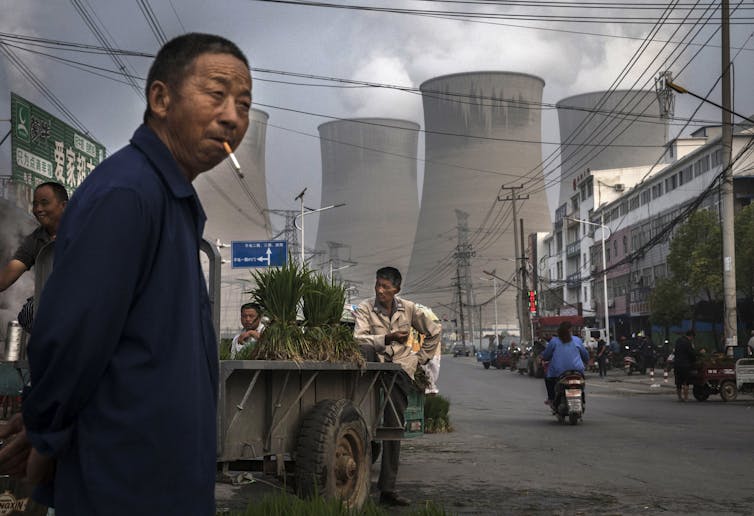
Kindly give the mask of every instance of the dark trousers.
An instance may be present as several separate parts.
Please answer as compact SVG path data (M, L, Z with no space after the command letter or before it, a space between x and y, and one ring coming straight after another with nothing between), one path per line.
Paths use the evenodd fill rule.
M605 355L598 357L599 374L601 376L599 377L606 376L607 370L607 357Z
M378 487L381 492L391 492L395 491L395 485L399 466L401 442L400 440L391 440L389 441L382 441L382 457L381 468L378 483ZM402 426L405 412L408 403L407 396L408 389L410 388L410 380L408 376L405 372L401 372L397 377L390 396L395 409L388 403L384 411L384 425L390 427L397 427Z
M547 391L548 400L554 401L555 395L555 387L559 379L558 377L545 377L545 383Z

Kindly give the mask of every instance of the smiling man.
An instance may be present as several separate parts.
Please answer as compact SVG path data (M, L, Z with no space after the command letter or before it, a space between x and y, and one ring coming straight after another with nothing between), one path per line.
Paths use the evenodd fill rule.
M55 239L60 221L68 199L68 194L64 186L55 182L40 183L35 189L32 207L32 212L40 226L25 238L11 260L0 271L0 292L4 291L16 282L22 274L34 266L38 253L46 244Z
M6 442L0 452L0 471L23 474L39 485L36 497L54 505L58 516L91 514L124 515L214 515L214 495L218 358L207 290L198 254L206 216L191 182L225 158L224 141L235 149L246 133L251 100L251 78L247 59L237 46L222 37L189 33L170 41L159 51L147 77L145 123L136 130L130 144L100 164L79 187L69 204L58 231L54 269L42 295L29 350L31 384L24 392L23 421L15 419L1 431Z

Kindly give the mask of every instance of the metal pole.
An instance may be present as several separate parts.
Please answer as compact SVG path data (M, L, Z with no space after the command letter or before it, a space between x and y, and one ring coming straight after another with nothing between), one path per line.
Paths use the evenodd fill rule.
M493 276L494 299L495 321L495 328L494 332L495 338L495 348L497 348L498 343L498 332L499 334L498 325L498 314L497 291L497 277Z
M721 184L722 212L723 268L723 282L725 307L724 326L726 341L726 346L737 346L737 306L735 268L734 193L733 174L731 165L732 143L732 122L730 113L731 101L730 58L729 0L722 0L721 12L722 56L721 62L722 66L722 158L723 176Z
M607 292L607 280L606 257L606 244L605 239L606 227L604 224L604 210L600 210L600 223L602 234L602 255L603 277L604 314L605 326L606 345L610 343L609 336L609 312Z
M524 333L523 321L521 308L522 306L522 295L520 271L518 261L520 256L519 252L518 221L516 205L516 196L514 191L511 196L513 217L514 239L514 246L516 274L515 276L516 294L516 307L519 330L520 331L519 340L523 337Z
M305 224L304 217L304 213L303 194L301 197L301 265L303 268L305 261L305 234L304 230Z

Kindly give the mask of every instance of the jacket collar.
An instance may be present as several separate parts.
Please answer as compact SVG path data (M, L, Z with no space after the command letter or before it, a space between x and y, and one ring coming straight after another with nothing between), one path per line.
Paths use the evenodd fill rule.
M143 152L173 196L180 199L193 198L193 203L198 234L202 236L206 215L196 192L193 186L184 175L177 162L170 151L151 128L143 123L135 132L130 143Z

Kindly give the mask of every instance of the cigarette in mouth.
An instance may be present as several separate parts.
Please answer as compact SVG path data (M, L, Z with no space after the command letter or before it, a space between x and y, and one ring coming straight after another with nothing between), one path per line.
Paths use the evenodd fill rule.
M241 168L239 163L231 148L229 143L226 140L223 144L224 148L229 156L232 163L233 167L240 177L243 178L244 176L242 172L241 173Z

